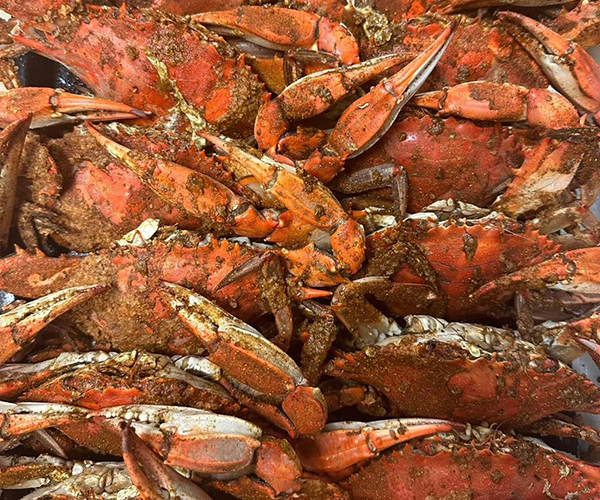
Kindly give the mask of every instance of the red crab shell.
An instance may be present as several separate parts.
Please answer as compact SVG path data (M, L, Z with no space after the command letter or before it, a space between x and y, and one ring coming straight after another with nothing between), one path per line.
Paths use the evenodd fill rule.
M421 284L425 282L422 276L432 275L439 288L439 299L433 307L437 315L450 320L464 320L482 317L503 316L504 311L490 311L484 304L479 307L469 299L469 294L489 281L528 265L538 263L555 254L559 247L528 224L500 217L471 223L454 221L439 223L428 220L407 219L400 225L378 231L367 238L367 259L359 277L389 275L390 269L394 269L391 279L396 283ZM411 269L410 260L400 254L395 255L395 246L399 243L423 255L430 267L423 269ZM394 312L403 316L410 314L428 314L431 310L404 309L400 299L392 305Z
M82 256L47 257L40 252L32 254L21 251L0 261L0 288L22 297L34 298L75 284L94 283L106 283L112 285L101 300L90 301L86 307L75 308L69 316L63 316L65 322L85 334L110 344L113 349L124 350L138 349L169 354L202 352L200 345L193 334L184 327L173 311L163 304L156 290L159 280L180 284L204 294L245 321L255 318L266 312L263 299L273 294L281 301L285 295L276 285L277 269L268 276L269 283L264 296L260 273L249 274L235 283L224 287L213 293L215 288L228 273L262 252L249 246L209 237L203 238L194 233L176 232L170 235L167 231L162 237L155 237L143 247L115 247Z
M238 55L220 38L201 27L192 28L183 22L146 10L137 10L129 12L125 9L90 7L85 14L70 14L65 26L51 33L35 31L25 23L22 35L14 37L21 43L40 53L65 65L87 84L98 96L124 103L161 115L167 113L177 102L166 82L161 78L148 57L154 57L165 65L167 74L162 76L175 82L187 103L198 109L206 120L227 135L241 137L249 135L252 130L254 118L266 93L254 74L245 66L243 57ZM5 9L19 17L20 6L7 5Z
M407 334L396 338L389 342L375 345L354 353L347 353L330 361L325 368L325 375L351 380L374 387L387 397L390 403L390 416L422 416L477 423L496 422L506 426L526 425L547 416L563 411L577 411L600 413L600 391L590 380L555 360L546 356L541 349L534 349L531 344L513 346L504 350L489 352L452 339L438 338L434 335Z
M394 449L369 462L342 484L350 492L354 500L423 500L440 499L503 500L511 499L528 500L544 500L548 498L560 498L595 499L599 496L600 472L599 467L582 462L519 437L504 436L500 438L486 440L481 443L471 442L456 443L435 437L416 441Z
M349 163L339 182L347 175L362 169L392 162L406 169L408 180L408 212L415 213L435 201L451 198L484 207L492 203L503 187L514 175L512 169L519 167L523 160L522 144L505 127L478 125L473 122L451 118L441 119L426 115L420 118L410 115L396 122L380 141L368 151Z
M488 19L471 19L465 18L463 23L455 28L453 37L447 49L421 90L438 89L470 81L481 80L515 84L530 88L545 88L550 84L537 64L505 30ZM420 52L438 36L447 24L447 20L436 21L425 16L421 18L416 17L408 20L398 20L392 27L395 34L387 44L378 46L367 40L361 46L361 60L390 53L408 51Z

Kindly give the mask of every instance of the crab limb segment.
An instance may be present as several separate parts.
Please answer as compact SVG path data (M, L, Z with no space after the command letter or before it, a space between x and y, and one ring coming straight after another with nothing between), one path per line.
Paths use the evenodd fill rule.
M484 120L508 122L527 121L530 125L548 128L559 128L576 127L579 122L579 115L571 103L559 93L548 89L530 89L516 85L491 82L477 81L462 84L443 89L416 95L409 104L437 110L440 115L451 115L476 120Z
M205 475L224 475L235 477L247 473L253 469L256 451L261 445L262 432L258 426L239 418L186 407L153 405L142 404L111 407L89 414L88 418L104 420L108 429L119 432L123 421L130 422L137 435L169 465L184 467Z
M479 288L471 295L478 300L494 291L512 291L520 289L548 288L582 294L600 294L600 247L591 247L560 253L539 264L524 268L511 274L501 277Z
M121 427L123 436L122 441L123 459L131 478L144 500L164 500L165 491L169 492L168 498L177 498L183 500L211 500L211 497L192 481L178 473L170 467L164 464L154 452L138 437L130 424L124 422Z
M371 89L369 93L353 102L341 116L322 150L316 150L303 165L304 169L317 177L330 179L343 168L345 160L359 155L371 147L387 132L406 103L411 99L433 70L445 51L452 36L452 28L450 24L442 33L425 51L391 77L383 80ZM319 174L318 170L326 169L326 174Z
M362 422L345 422L329 424L320 432L313 436L309 436L295 441L295 449L304 468L309 471L332 474L341 472L358 463L376 456L381 452L391 447L416 438L428 436L442 432L448 432L463 426L443 420L407 418L377 421L366 424Z
M391 54L363 62L352 66L330 69L308 75L286 87L277 97L265 103L260 109L255 122L254 134L260 149L267 150L276 146L279 139L290 127L291 123L315 116L325 111L353 90L379 74L407 60L406 54Z
M0 207L2 207L0 215L0 251L5 250L8 240L16 197L17 187L17 182L20 169L20 163L21 155L26 136L32 121L32 115L28 113L25 117L15 121L6 127L0 134Z
M279 402L283 410L289 419L294 433L299 434L309 434L322 428L327 418L327 412L322 394L317 388L309 387L299 368L289 356L261 335L258 331L231 315L203 297L175 284L164 283L160 290L160 294L168 305L174 309L180 318L198 337L210 354L208 359L221 368L230 377L261 395Z
M13 309L0 317L0 337L2 344L0 351L0 364L4 363L31 341L42 328L62 314L92 297L104 291L107 287L103 285L93 285L68 288L51 294Z
M287 208L293 219L291 226L308 235L318 233L320 238L326 237L327 247L331 247L332 256L316 248L314 242L300 249L290 250L286 249L282 252L291 273L301 277L308 286L330 286L343 281L342 274L352 275L358 271L364 260L365 252L364 232L361 225L351 219L331 192L315 179L308 179L292 167L275 161L269 158L257 158L251 150L236 146L232 141L201 131L200 135L227 153L230 159L251 174L264 188L266 192L274 197ZM278 237L281 231L291 230L280 225L270 237L272 240ZM292 231L291 237L296 242L297 236ZM279 238L278 242L285 245ZM319 265L309 265L315 262Z
M69 405L46 403L20 403L16 404L12 403L0 402L0 437L5 440L49 428L81 421L84 421L89 411L78 407Z
M33 129L85 120L104 121L144 118L149 118L150 114L125 104L103 99L68 93L59 89L24 87L0 92L0 126L4 127L13 120L26 118L30 112L34 115L31 125Z
M341 24L332 22L325 18L308 12L276 7L243 6L236 9L196 14L192 16L192 20L201 24L208 25L215 31L219 33L239 36L247 39L258 45L277 50L300 49L315 50L335 54L343 64L354 64L359 62L359 51L358 44L348 29Z
M272 232L277 223L264 217L249 201L238 195L219 182L204 174L172 162L155 158L139 152L135 152L103 135L88 122L87 125L88 132L114 157L131 170L151 189L168 203L193 216L201 218L208 217L219 223L229 226L237 235L250 237L263 238Z
M515 35L518 41L539 65L553 85L573 102L583 110L594 115L596 121L600 120L600 67L586 51L576 43L568 40L540 23L524 16L513 12L501 12L497 15L504 21L521 29Z

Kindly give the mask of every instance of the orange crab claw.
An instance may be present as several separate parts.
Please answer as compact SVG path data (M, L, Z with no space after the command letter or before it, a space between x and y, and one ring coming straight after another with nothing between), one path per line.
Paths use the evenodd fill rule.
M282 254L292 275L300 277L309 286L330 286L344 281L343 274L351 275L357 272L364 261L365 251L364 231L358 223L349 217L333 194L317 180L308 178L291 167L268 158L260 159L250 149L237 146L231 140L213 135L206 132L199 132L200 135L227 153L230 159L258 180L266 192L274 197L288 209L294 220L291 228L300 228L305 238L312 233L319 239L328 234L326 248L330 246L332 255L311 243L299 249L283 249ZM290 238L296 243L296 235L283 225L270 236L271 241L276 241L285 246L285 238ZM287 233L283 240L281 232Z
M278 401L288 421L275 423L283 427L293 435L312 434L324 426L327 416L327 412L324 399L319 389L308 386L306 381L296 363L284 352L269 341L253 328L220 308L202 296L175 284L164 283L158 291L164 300L177 314L180 318L198 337L209 353L208 359L223 370L236 384L250 388L255 395L266 397L272 401ZM246 401L252 405L251 397Z
M267 218L261 213L246 199L236 194L224 185L208 176L194 170L166 160L162 160L130 149L107 138L88 122L86 124L88 132L114 157L135 173L153 191L171 205L195 217L209 219L229 227L238 235L257 238L263 238L272 232L277 222Z
M28 113L25 117L15 121L6 127L0 134L0 205L2 208L0 215L0 251L5 250L8 240L16 197L17 189L17 181L19 173L21 155L26 136L32 121L32 115Z
M0 438L5 439L9 439L53 427L84 421L88 414L88 410L69 405L49 403L14 403L0 402Z
M68 93L59 89L24 87L0 92L0 127L4 127L13 120L26 118L29 113L33 113L33 119L31 125L33 129L85 120L104 121L149 118L150 114L127 105L113 101L92 97Z
M267 150L276 146L279 139L289 128L291 123L315 116L325 111L349 93L369 80L389 69L406 61L408 57L406 54L391 54L363 62L352 66L330 69L308 75L286 87L277 97L265 103L260 109L255 122L254 134L260 149Z
M343 168L345 160L359 155L374 145L390 128L403 107L425 81L442 56L452 37L452 25L449 25L435 41L422 53L393 76L378 83L369 93L353 102L344 112L330 135L326 144L321 150L316 150L302 167L320 179L327 181Z
M417 95L411 100L410 104L418 106L437 110L440 115L451 115L476 120L501 121L505 122L526 121L531 125L547 128L559 128L576 127L579 122L579 115L571 103L559 93L548 89L530 89L516 85L491 82L477 81L462 84L447 88Z
M192 16L192 20L198 23L211 26L214 31L221 34L231 34L243 37L259 45L277 50L300 49L316 50L330 53L336 55L343 64L354 64L359 62L359 50L357 41L346 27L338 23L332 22L325 18L308 12L276 7L243 6L236 9L196 14Z
M521 29L514 35L518 41L537 62L553 85L584 111L591 113L595 116L596 121L600 121L600 67L588 53L575 42L569 41L547 27L525 16L512 12L499 12L498 17L512 26L516 26Z
M294 442L294 447L304 468L309 471L330 474L338 474L348 470L351 466L376 456L381 452L393 446L409 441L413 439L464 428L463 424L457 424L444 420L407 418L401 419L384 420L369 423L359 422L345 422L329 424L317 434L299 439Z
M4 363L33 340L38 332L49 323L65 312L107 289L106 285L92 285L68 288L51 294L18 307L0 316L0 337L2 344L0 351L0 364Z
M133 483L144 500L164 500L164 490L175 493L176 498L183 500L211 500L210 496L195 483L191 480L183 476L167 465L137 436L130 423L123 422L121 426L123 459Z
M521 289L540 289L547 288L581 294L600 294L600 247L591 247L556 254L551 258L539 264L521 269L511 274L499 278L484 285L475 291L470 297L479 299L495 291L501 292L505 291L509 292Z

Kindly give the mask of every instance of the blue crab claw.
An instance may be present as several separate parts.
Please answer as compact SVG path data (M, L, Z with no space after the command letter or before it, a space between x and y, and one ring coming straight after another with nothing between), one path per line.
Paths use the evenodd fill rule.
M4 363L35 338L38 332L49 323L65 312L107 289L106 285L97 285L81 286L64 289L20 306L0 316L0 340L2 344L0 351L0 364Z
M310 434L322 428L327 418L327 411L323 396L318 388L309 387L307 382L299 368L291 358L252 327L223 310L207 299L179 285L163 283L159 291L164 300L178 315L183 322L201 341L209 353L208 359L221 368L231 382L229 389L234 391L236 397L244 394L254 396L243 398L243 404L252 404L252 400L257 398L259 407L252 407L264 416L285 429L292 435ZM280 406L288 420L282 420L282 414L274 409L273 404L266 404L267 400L277 402L276 407Z
M4 251L8 242L16 196L21 154L27 133L30 127L33 115L29 115L8 125L0 134L0 207L2 207L0 214L0 251Z
M515 34L516 39L539 65L553 85L584 111L593 114L596 121L600 121L600 67L586 51L576 43L566 39L549 28L525 16L512 12L499 12L498 17L510 25L520 28Z
M212 500L210 496L191 480L183 476L167 465L137 436L130 423L122 422L121 427L123 436L122 441L123 459L132 480L144 500L154 500L177 499L184 500Z

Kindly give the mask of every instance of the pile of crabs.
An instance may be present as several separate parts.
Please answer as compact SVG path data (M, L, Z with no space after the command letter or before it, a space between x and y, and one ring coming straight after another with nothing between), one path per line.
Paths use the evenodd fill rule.
M600 2L591 0L283 0L279 3L237 0L0 0L0 83L0 364L0 490L19 490L25 499L348 499L600 499L599 430L585 425L581 413L600 414L600 388L571 366L584 353L600 364L600 225L590 210L600 189L600 68L585 50L600 43ZM64 89L23 86L23 61L41 56L61 64Z

